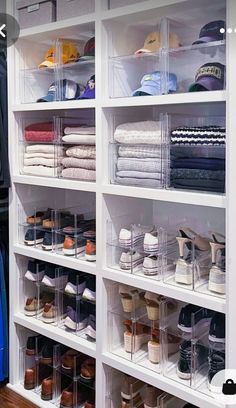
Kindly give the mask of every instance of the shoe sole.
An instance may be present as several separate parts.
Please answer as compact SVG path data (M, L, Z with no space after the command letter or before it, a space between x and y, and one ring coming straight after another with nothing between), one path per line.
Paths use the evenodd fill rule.
M182 284L189 285L193 284L193 277L191 273L188 277L188 275L182 275L178 273L175 273L175 282L178 283Z
M80 373L80 378L83 383L87 383L88 384L93 383L95 379L95 377L85 377L81 374Z
M87 321L88 320L78 323L75 322L67 316L65 320L64 325L68 328L74 331L78 331L82 330L86 327Z
M143 267L143 271L144 275L148 276L152 276L153 274L153 276L158 275L158 269L157 267L151 268L147 268Z
M27 390L31 390L35 388L35 383L28 384L24 383L24 388Z
M87 261L92 261L90 262L96 261L96 255L90 255L85 253L85 257Z
M120 268L123 270L129 270L133 269L139 265L143 263L143 261L144 257L140 258L140 259L133 262L127 263L129 262L124 262L120 261L119 264Z
M32 311L28 311L24 309L24 313L26 316L30 316L32 317L38 314L42 313L43 309L42 307L41 309L40 309L36 311L37 310Z
M90 326L87 327L85 332L87 336L88 336L94 340L96 340L96 331Z
M63 248L63 254L66 256L74 256L79 254L85 251L85 247L86 246L74 249L67 249Z
M183 332L191 334L193 330L198 330L200 332L204 327L208 327L211 320L211 318L207 318L200 321L195 325L191 327L185 327L179 324L178 325L177 327Z
M41 394L41 399L45 401L48 401L52 400L52 394L48 395L45 395Z
M225 284L216 284L210 281L209 280L209 284L208 289L212 292L218 293L220 294L224 294L226 293L225 288Z
M178 377L184 380L190 380L191 376L191 373L185 373L181 372L177 367L177 373Z
M209 338L208 336L209 341L213 342L214 343L225 343L225 338L218 338L214 337L209 334Z
M36 240L30 241L28 241L24 240L24 244L28 246L32 246L40 244L43 242L43 239L39 239L41 240L38 240L34 241Z
M135 392L131 394L125 394L125 393L121 391L121 397L127 400L131 400L136 397L139 393L140 391Z

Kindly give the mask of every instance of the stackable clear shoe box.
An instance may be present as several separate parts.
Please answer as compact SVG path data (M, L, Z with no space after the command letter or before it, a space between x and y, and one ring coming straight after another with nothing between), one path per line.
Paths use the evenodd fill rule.
M60 406L62 393L66 388L71 394L71 399L73 402L73 407L77 408L84 404L87 399L93 399L95 395L95 379L87 380L82 377L81 372L81 366L85 360L90 358L85 355L72 350L70 352L70 368L64 367L63 364L63 355L69 351L69 348L58 343L53 346L53 353L52 358L47 361L43 358L42 351L42 344L46 344L48 339L43 336L37 336L35 341L36 346L34 355L30 355L25 345L20 348L20 367L22 383L26 390L30 390L34 392L44 400L49 401L56 406ZM51 380L51 392L44 396L42 384L43 380ZM32 379L34 380L31 384L27 384L26 377L26 373L28 369L33 369Z
M150 18L150 14L142 13L142 20L134 23L131 18L122 23L122 30L120 26L119 27L122 37L117 36L118 25L107 23L106 28L109 35L109 84L108 93L110 98L132 97L137 90L145 91L141 84L145 78L149 81L155 81L151 75L153 72L157 72L158 78L154 95L160 95L172 93L181 93L190 91L190 85L194 83L200 68L207 64L221 83L220 88L216 87L212 89L225 89L225 69L226 53L225 40L214 41L203 44L192 44L198 40L200 28L196 9L193 7L189 10L188 23L179 16L167 16L157 15ZM144 43L146 36L155 31L155 39L159 44L159 50L156 52L137 53L137 51L145 48ZM225 10L222 6L222 2L217 2L214 7L207 11L211 14L211 21L218 20L225 20ZM124 39L128 37L131 40L127 43ZM219 66L213 65L216 63L223 64ZM192 88L190 92L197 91ZM153 82L150 82L150 86L153 86ZM146 86L147 93L149 93Z

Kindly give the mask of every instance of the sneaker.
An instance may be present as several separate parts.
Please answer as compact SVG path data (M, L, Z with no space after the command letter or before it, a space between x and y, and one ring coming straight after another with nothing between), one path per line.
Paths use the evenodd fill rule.
M121 387L121 397L125 399L125 400L129 400L129 401L136 397L139 393L144 384L143 382L134 378L126 374L123 374L123 379Z
M159 271L159 266L158 257L155 255L150 255L146 257L145 256L143 263L143 269L144 275L157 275Z
M158 251L159 245L158 235L157 232L152 232L154 233L146 233L144 237L144 241L143 246L145 252L150 253L154 253Z
M178 324L178 328L182 331L186 333L192 334L194 330L198 330L198 332L200 331L209 325L211 319L214 312L210 310L203 308L194 305L188 304L181 309L179 316Z
M94 238L92 239L87 239L87 241L85 249L85 257L87 261L96 261L96 237L94 240Z
M209 341L216 343L225 343L225 315L222 313L216 312L213 316L211 320L209 332Z
M126 248L130 248L135 246L139 244L143 239L146 233L150 233L154 230L154 226L147 226L137 225L133 224L132 226L131 224L131 229L127 229L123 228L120 230L119 237L119 245L122 247Z
M144 408L158 408L157 402L157 398L162 394L163 394L163 391L161 391L158 389L148 384L147 385L145 391L144 404Z
M24 240L24 244L28 246L32 246L37 245L42 243L44 238L45 232L45 231L40 230L32 228L30 230L29 228L26 232Z
M46 264L45 262L41 262L37 260L29 260L28 263L27 271L24 276L25 276L25 278L33 282L38 282L42 280L44 275Z
M208 362L209 360L208 380L208 387L210 391L218 393L221 392L221 387L219 391L218 387L212 385L211 383L214 376L220 371L225 369L225 353L223 352L213 350L209 355Z
M88 311L86 305L84 305L81 301L79 308L78 306L77 310L71 307L72 306L67 306L67 315L64 324L67 328L74 331L78 331L82 330L87 326L88 320Z
M92 302L95 302L96 300L96 280L95 276L88 276L86 279L86 286L84 290L82 295L82 299Z
M208 351L206 347L204 347L199 341L194 347L195 351L192 350L192 346L191 341L187 340L184 340L180 346L180 351L178 364L177 369L177 375L182 379L186 380L190 380L191 376L192 363L194 365L195 369L199 369L207 360L208 355ZM192 361L193 357L193 352L194 354L194 360L196 361Z
M68 270L68 281L65 288L65 293L66 293L74 295L82 296L83 293L86 287L86 279L84 274L76 271L77 270Z
M96 319L95 315L90 314L88 319L87 328L86 326L85 332L88 337L93 340L96 340Z
M121 299L122 306L125 313L131 313L145 305L144 295L145 291L125 285L120 284L119 287L119 292Z
M69 256L74 256L79 254L85 251L86 241L86 240L82 235L76 236L69 236L69 235L64 238L63 249L63 251L64 255Z
M120 268L123 270L129 270L133 269L139 265L143 262L144 256L139 253L135 251L130 251L126 252L122 252L119 263Z
M51 231L46 231L48 232L44 232L44 238L42 244L42 249L45 251L52 251L53 247L55 243L55 238L54 240L55 234Z
M47 264L45 270L45 274L42 280L43 284L49 287L61 289L66 285L68 278L67 272L65 268L61 268L59 269L58 265L51 264Z

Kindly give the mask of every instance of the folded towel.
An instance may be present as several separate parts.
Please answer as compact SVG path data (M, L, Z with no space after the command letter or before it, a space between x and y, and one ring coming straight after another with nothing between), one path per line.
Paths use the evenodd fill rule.
M24 158L27 159L36 158L40 158L38 157L44 158L51 159L55 157L55 154L51 153L41 153L43 152L37 153L26 153L25 151L24 156Z
M27 146L26 147L26 152L29 153L53 153L57 152L57 154L61 154L63 151L63 147L58 146L53 144L35 144Z
M45 122L41 123L35 123L30 125L25 128L24 133L24 137L26 141L43 142L51 142L56 139L56 133L54 130L54 126L52 122Z
M92 126L80 125L76 126L67 126L64 130L64 134L67 135L72 134L89 135L95 135L96 133L96 128Z
M118 171L131 170L135 171L154 172L161 172L162 170L162 165L161 160L159 160L152 158L141 159L131 158L123 158L119 157L117 163L117 169Z
M36 158L32 158L30 159L24 158L24 165L27 166L41 165L49 167L56 167L59 163L59 158L53 157L55 158L50 159L38 157Z
M95 135L91 135L83 134L85 135L74 134L70 134L62 137L62 140L67 143L77 144L90 145L95 145L96 143L96 137Z
M70 168L70 167L87 169L91 170L95 170L96 168L96 160L94 159L80 159L72 157L66 157L61 160L62 165L66 168Z
M95 146L78 145L80 146L75 146L71 147L66 150L66 155L72 157L78 158L82 158L87 159L85 158L94 159L96 158L96 150Z
M96 181L96 171L79 168L68 168L62 170L62 177L65 178L70 178L80 180Z
M115 174L119 177L137 178L142 179L155 179L160 180L161 178L161 173L153 173L134 171L119 171Z
M162 151L161 147L147 146L143 146L139 145L137 146L119 146L118 153L119 157L136 158L161 158L162 156Z
M141 122L135 122L125 123L118 126L115 131L114 138L116 142L127 144L161 144L162 142L161 126L160 122L154 121L143 121Z
M153 188L158 188L162 187L162 183L160 180L148 179L142 179L123 177L125 178L120 177L116 177L116 180L115 180L118 184L135 186L139 186Z
M54 168L38 165L34 165L36 166L24 166L23 168L23 172L26 174L30 174L38 176L57 177L60 169L60 167L54 167Z

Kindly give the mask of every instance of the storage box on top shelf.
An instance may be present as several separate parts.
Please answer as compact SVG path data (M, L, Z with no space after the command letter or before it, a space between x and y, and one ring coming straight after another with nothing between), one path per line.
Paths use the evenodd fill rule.
M168 155L169 149L168 144L169 142L166 130L167 123L166 120L166 115L155 115L153 112L151 120L135 121L133 117L131 121L122 123L121 117L114 117L110 119L109 130L110 143L109 150L109 159L110 177L111 183L152 188L165 188L168 178Z
M57 21L75 17L75 16L79 16L92 13L95 11L95 0L56 0L56 9Z
M18 12L18 19L21 29L49 23L56 21L56 0L21 0L16 2L16 8Z
M61 145L63 146L64 157L61 161L61 170L60 177L68 179L73 179L87 181L91 182L96 180L96 139L95 116L95 110L90 110L82 117L64 117L58 118L57 125L57 133L59 136Z

